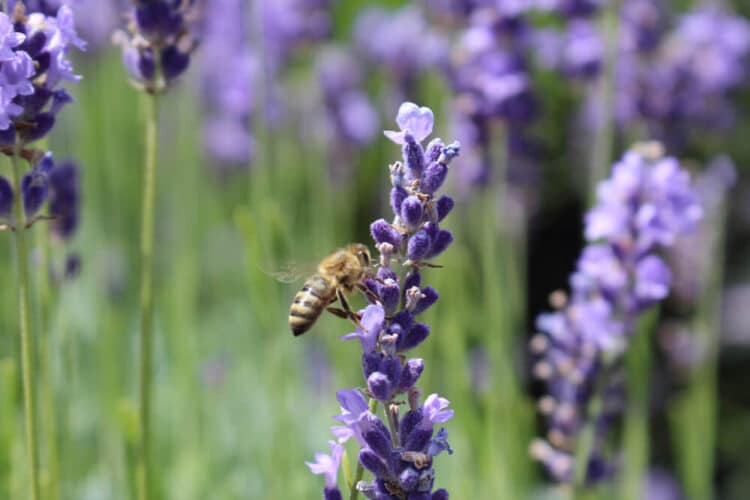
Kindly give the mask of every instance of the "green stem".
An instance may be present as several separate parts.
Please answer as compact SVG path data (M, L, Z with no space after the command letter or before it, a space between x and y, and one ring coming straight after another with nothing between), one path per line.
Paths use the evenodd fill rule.
M40 334L39 339L40 368L42 384L40 388L41 394L41 407L42 429L46 436L46 475L43 486L44 496L49 500L59 499L59 467L57 421L55 394L55 387L52 360L52 332L49 326L49 320L51 308L50 263L50 249L51 241L49 231L37 231L40 254L38 281L38 326Z
M141 247L141 327L140 350L140 409L139 413L140 433L140 446L138 459L137 476L138 498L142 500L148 500L151 488L150 459L150 417L152 378L153 310L153 259L154 237L155 175L157 147L158 92L146 95L147 105L145 164L143 191Z
M31 492L30 500L36 500L40 498L39 476L38 472L39 464L39 457L37 443L38 432L36 410L36 375L33 359L34 339L30 324L30 297L29 288L30 282L28 260L29 256L26 235L26 220L21 189L21 183L22 175L18 159L22 148L17 144L11 158L15 196L14 201L15 242L18 268L19 317L21 348L21 357L23 390L25 410L27 452Z
M588 195L590 203L593 203L598 183L606 177L609 170L613 152L615 131L615 119L614 112L616 67L619 44L619 19L621 0L613 0L609 5L603 16L602 23L606 46L605 59L603 72L597 82L596 97L600 107L596 132L589 159L590 163L589 174L590 174Z
M724 259L726 239L726 202L722 202L714 213L708 213L704 225L716 228L716 234L709 239L707 257L711 258L711 264L700 280L704 290L698 300L697 308L689 323L693 341L700 348L705 349L705 358L691 371L685 391L672 403L669 413L673 439L676 449L676 468L688 498L714 498L713 483L716 454L716 437L718 412L717 363L721 325L722 287L724 280Z
M586 491L586 474L589 460L594 444L596 423L603 407L603 402L599 391L595 391L593 396L587 408L586 422L581 430L576 448L574 467L573 498L583 498Z
M637 330L629 348L626 358L628 404L624 416L623 442L624 460L624 467L621 488L621 498L628 500L632 499L636 500L642 497L643 483L649 460L648 409L649 397L649 379L651 364L650 334L654 327L658 318L658 313L656 309L642 317L638 324Z
M357 500L359 491L357 489L357 485L362 479L364 472L364 468L361 462L357 458L357 465L355 475L350 487L350 493L349 500ZM375 413L377 406L377 400L374 398L369 398L369 412Z

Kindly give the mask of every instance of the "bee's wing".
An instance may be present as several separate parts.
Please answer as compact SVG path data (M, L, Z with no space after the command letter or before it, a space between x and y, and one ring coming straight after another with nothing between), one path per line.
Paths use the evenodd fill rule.
M307 263L303 264L291 262L283 265L275 269L262 268L261 270L266 274L278 281L286 284L290 284L306 278L315 273L316 268L316 264L312 263Z

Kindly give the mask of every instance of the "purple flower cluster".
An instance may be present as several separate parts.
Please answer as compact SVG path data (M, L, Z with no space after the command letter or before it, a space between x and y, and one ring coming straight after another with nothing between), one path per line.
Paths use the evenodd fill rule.
M629 0L623 2L619 14L616 45L617 56L614 71L615 120L623 127L639 122L647 123L652 134L674 146L683 143L687 128L728 126L734 113L727 100L728 93L745 83L747 75L747 61L750 54L750 23L715 6L701 6L679 17L671 30L663 3L649 0ZM533 37L538 58L543 65L557 70L567 77L579 81L590 81L600 78L606 51L604 37L591 17L598 9L561 9L568 21L564 30L540 29ZM588 93L585 104L590 126L597 127L600 107L608 104L596 101L596 93Z
M510 136L509 145L519 145L523 143L524 128L536 117L537 109L529 69L529 55L531 47L531 32L525 16L531 4L520 2L510 2L474 9L469 19L469 24L460 35L456 50L452 55L452 60L447 70L447 78L456 95L454 120L457 133L467 153L467 164L460 181L468 187L485 185L490 177L492 160L490 153L493 123L500 122L506 125L505 130ZM510 148L509 154L521 154L523 150Z
M12 16L0 11L0 142L6 147L2 150L7 154L18 155L28 160L32 167L21 179L20 191L28 226L40 218L54 218L50 230L62 239L68 239L77 228L79 209L79 191L77 167L71 163L56 165L50 152L44 155L37 151L24 149L26 145L45 136L54 126L57 112L72 99L61 85L65 81L77 81L81 78L74 74L72 64L67 56L72 46L84 51L86 44L76 33L73 12L63 4L52 13L52 2L31 2L27 4L18 2L11 4ZM12 216L13 201L17 195L7 178L0 176L0 221L3 226L22 230ZM38 216L39 211L49 200L49 216Z
M79 181L78 167L72 162L66 162L56 165L51 153L47 153L22 178L21 187L24 209L27 220L33 221L45 202L49 201L49 215L53 217L51 229L54 234L64 240L69 239L77 228L80 208ZM6 223L11 223L11 217L14 195L13 189L9 181L4 177L0 176L0 220L5 219Z
M532 349L540 358L535 367L535 375L547 383L548 394L540 400L540 409L546 417L549 429L547 441L535 441L531 451L557 481L568 482L574 479L574 457L582 429L588 421L594 422L595 435L585 472L587 481L593 482L607 476L612 470L604 458L604 441L613 418L619 413L622 397L622 389L615 365L621 358L635 329L636 320L642 312L669 294L672 274L666 263L656 253L657 249L672 246L680 235L693 228L703 213L690 185L689 176L674 158L661 156L661 147L653 143L637 145L614 165L611 177L600 184L597 193L598 203L585 217L585 236L588 242L570 279L571 297L556 294L553 304L558 311L538 316L537 327L541 332L532 339ZM589 405L594 397L604 401L597 415L589 415Z
M420 391L415 385L424 369L423 359L406 358L406 353L423 342L431 332L429 326L416 319L439 299L437 290L423 285L419 268L430 265L426 260L441 254L454 239L449 231L440 229L439 224L453 207L453 200L444 194L438 198L436 194L445 179L451 160L458 155L459 144L446 145L439 139L433 139L425 149L421 144L433 130L433 111L410 103L403 103L399 110L397 121L400 131L386 131L388 137L403 148L404 161L391 165L393 223L380 219L372 223L371 232L380 253L380 264L376 276L367 279L371 304L360 312L361 320L355 332L342 336L343 340L358 339L362 347L362 368L370 404L358 389L346 389L336 393L343 412L336 418L342 425L331 429L338 441L331 441L332 455L316 455L316 462L309 465L313 472L326 474L325 499L342 498L335 481L343 450L342 444L353 436L360 446L359 463L374 475L374 481L360 483L355 487L368 498L384 500L401 498L432 500L448 499L448 493L441 489L433 492L434 474L432 459L442 451L452 452L447 442L447 432L443 427L435 433L435 425L447 422L454 414L448 408L449 401L432 393L420 405ZM409 410L401 416L398 395L406 395ZM379 402L385 408L385 420L378 417L374 411ZM396 265L404 269L405 273L398 272Z
M666 137L675 129L682 132L688 124L695 126L726 127L732 123L733 110L727 98L729 93L747 82L750 51L750 22L713 6L700 8L680 17L677 24L658 49L658 58L645 64L641 80L642 93L638 109L658 127L657 131Z
M194 0L133 0L134 5L127 13L128 24L127 33L123 31L116 32L115 41L122 46L124 64L128 72L137 84L149 92L159 92L183 73L188 68L195 43L188 22L189 13L193 8ZM212 15L226 15L220 12Z
M206 117L204 124L204 149L215 161L222 171L246 165L253 157L254 143L250 130L251 121L255 106L252 90L258 81L260 68L258 58L251 50L246 22L249 9L242 0L206 0L205 11L216 13L223 11L224 15L206 15L201 33L202 43L201 69L202 73L202 92ZM215 62L231 53L232 67L231 72Z
M0 143L13 144L18 140L23 143L35 141L45 136L53 127L56 115L64 105L72 100L61 85L64 80L77 81L81 78L74 74L72 64L68 57L71 46L84 50L86 43L76 35L73 13L67 6L60 7L55 16L48 16L41 12L28 11L19 3L10 16L0 11Z
M331 131L330 135L340 140L343 144L353 144L359 146L364 146L372 142L376 135L379 124L379 119L377 111L363 88L364 77L362 68L353 54L342 47L327 47L319 52L316 64L316 68Z
M448 55L448 41L431 27L417 6L411 5L398 10L392 11L377 7L371 7L362 11L355 22L354 29L355 46L365 59L381 67L385 68L395 88L395 101L400 102L407 99L412 95L417 77L425 70L443 65Z
M309 43L325 39L330 33L332 28L330 0L262 0L256 3L256 15L260 21L262 32L262 42L268 67L275 71L286 62L296 49Z

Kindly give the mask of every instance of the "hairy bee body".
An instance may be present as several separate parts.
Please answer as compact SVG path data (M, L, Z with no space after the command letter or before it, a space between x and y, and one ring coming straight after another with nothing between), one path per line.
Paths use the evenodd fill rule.
M338 298L351 294L370 272L370 254L366 246L361 244L354 244L337 251L323 259L318 267L317 273L307 279L301 290L296 294L290 309L288 321L293 334L297 337L309 330L327 307ZM348 305L342 304L346 310Z

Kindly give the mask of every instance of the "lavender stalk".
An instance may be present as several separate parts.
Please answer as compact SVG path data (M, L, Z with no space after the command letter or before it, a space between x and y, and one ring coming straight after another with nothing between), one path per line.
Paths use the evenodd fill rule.
M40 498L39 447L40 436L37 413L36 333L30 318L31 275L29 270L30 240L28 232L36 222L54 220L55 207L51 205L52 215L39 213L48 199L51 179L58 172L50 154L29 147L30 143L44 138L54 127L57 113L72 99L61 85L64 81L77 81L81 78L75 74L67 53L74 46L83 50L87 44L75 33L73 12L65 5L54 12L36 11L19 2L12 5L12 15L0 11L0 67L3 77L0 86L0 150L10 157L12 168L12 184L0 175L0 229L11 229L14 233L18 273L19 321L21 344L21 366L23 387L29 487L28 496L33 500ZM21 163L22 159L27 161L31 169L24 174Z
M145 92L147 111L145 133L145 148L141 244L141 325L139 375L139 404L140 443L136 473L138 498L142 500L149 500L152 491L151 456L151 427L153 318L154 312L153 274L155 199L156 195L155 176L157 153L159 106L158 101L159 95L167 90L169 85L188 68L195 44L185 19L193 2L178 2L133 0L134 6L128 14L128 33L117 32L114 39L123 47L123 61L133 80L134 85Z
M556 312L538 316L537 325L541 333L533 338L531 348L540 358L534 369L535 375L547 383L548 395L539 400L539 408L547 419L549 429L546 440L538 440L532 444L532 454L543 463L552 477L560 483L573 483L578 490L612 477L616 470L605 454L608 433L613 421L623 410L624 385L622 363L636 331L636 323L645 311L669 294L672 272L656 251L672 245L679 236L692 228L703 213L693 193L688 175L674 158L663 157L660 146L652 143L637 145L615 164L612 176L598 186L598 204L586 215L585 234L588 243L570 280L571 297L557 291L552 300ZM636 416L640 420L647 418L642 405ZM643 458L634 457L631 463L643 465Z
M26 419L25 428L29 472L30 494L31 500L37 500L40 496L39 470L38 429L36 395L36 372L32 352L34 348L34 333L31 329L30 322L30 295L29 291L30 281L28 261L29 257L25 227L27 223L21 196L16 195L13 211L13 216L18 226L15 232L15 246L18 263L18 279L19 321L21 341L21 359L25 415ZM17 157L20 148L15 147L12 158L13 186L15 193L21 193L21 171Z
M452 452L447 441L447 432L443 427L435 433L435 426L446 422L454 415L447 400L433 393L421 402L421 391L415 386L424 369L424 359L407 358L407 352L424 342L430 334L430 326L417 320L417 316L437 302L438 294L434 288L422 285L422 269L433 266L429 261L446 250L453 240L452 233L438 227L454 206L449 196L436 194L445 180L451 161L459 154L459 144L446 145L439 139L433 139L425 149L421 144L432 131L434 119L431 109L404 102L400 107L397 119L400 131L387 131L386 136L403 148L404 161L390 165L392 187L390 199L394 215L392 224L382 218L372 223L370 229L380 255L377 275L365 279L370 305L359 312L360 320L355 332L342 336L342 340L359 339L363 352L361 360L366 389L346 389L336 392L343 413L334 418L344 425L331 428L336 440L330 441L331 455L316 455L316 462L307 464L314 473L326 475L324 498L330 500L343 498L335 480L343 452L343 443L353 437L360 446L357 471L349 493L349 499L356 499L360 493L369 499L419 498L441 500L449 498L445 489L433 491L434 479L433 458L443 451ZM378 403L382 403L385 417L381 418L374 413ZM370 481L362 481L362 474L367 469L375 478ZM402 397L406 398L409 410L401 414Z

